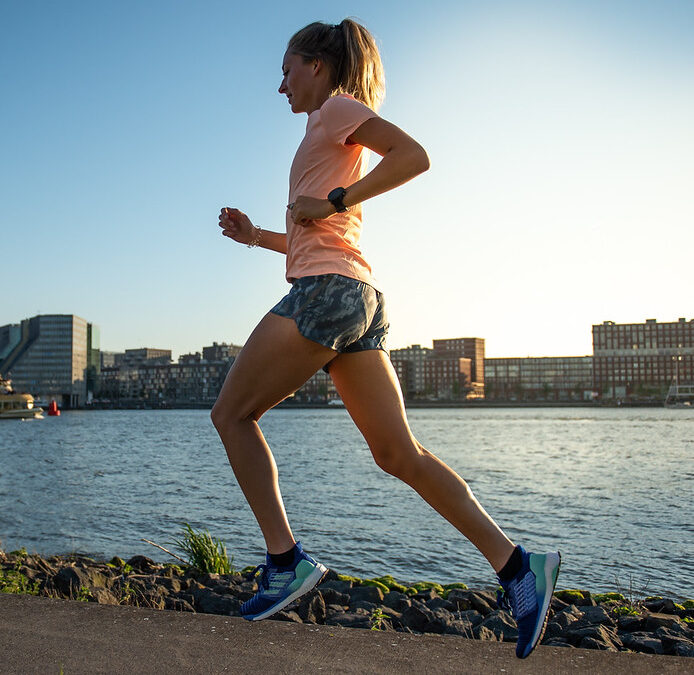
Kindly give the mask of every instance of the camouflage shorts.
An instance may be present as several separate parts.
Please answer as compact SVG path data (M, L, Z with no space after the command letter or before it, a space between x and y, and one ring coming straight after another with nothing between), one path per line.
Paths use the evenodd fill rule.
M306 276L295 280L289 293L269 311L275 314L293 319L302 335L308 339L328 347L340 353L346 353L378 349L386 351L385 338L389 327L383 294L364 282L336 274Z

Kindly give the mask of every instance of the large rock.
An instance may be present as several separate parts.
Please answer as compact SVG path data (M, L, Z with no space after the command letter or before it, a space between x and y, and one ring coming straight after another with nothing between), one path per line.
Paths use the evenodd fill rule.
M317 586L317 589L321 591L326 588L330 588L342 593L348 594L352 586L352 582L336 579L328 579Z
M338 605L345 606L349 604L350 600L350 596L346 593L342 593L330 587L320 586L318 591L322 596L326 605Z
M617 621L617 625L619 632L634 632L643 630L644 622L641 616L626 615L618 617Z
M437 596L426 603L427 607L432 610L443 609L450 612L457 609L452 603L438 596Z
M375 603L370 602L362 600L351 603L348 608L355 612L358 608L366 611L371 614L377 609L382 606Z
M447 632L447 629L453 619L452 614L444 609L428 610L430 612L428 621L424 627L424 633L434 633L439 634Z
M694 643L685 632L686 629L678 630L679 626L672 629L661 627L655 631L654 636L660 639L665 654L672 655L679 655L694 656Z
M496 601L492 598L490 593L480 592L473 592L469 591L472 608L484 616L489 614L498 608Z
M345 627L364 628L371 628L371 620L369 616L359 610L356 612L343 612L330 617L325 621L326 625L337 625Z
M506 611L500 610L496 610L485 616L480 626L491 630L495 635L499 641L514 642L518 639L518 629L515 621Z
M635 632L631 633L625 633L620 636L624 647L633 651L650 654L663 654L664 650L661 640L653 636L649 633L643 632Z
M326 605L320 592L316 592L303 597L300 602L296 610L302 621L317 624L324 624L326 617Z
M575 646L580 646L584 639L588 638L606 644L605 648L612 647L618 648L622 644L620 639L615 630L609 627L600 624L578 627L578 622L567 627L562 636Z
M414 632L423 633L426 625L427 625L432 617L433 612L419 603L417 603L407 608L402 614L402 621L405 626Z
M147 556L139 555L134 555L125 563L129 565L135 570L144 574L148 574L157 571L160 567L156 562Z
M469 622L474 626L472 627L479 625L483 621L484 617L480 613L475 610L469 610L454 612L453 615L453 620L460 620Z
M53 583L56 589L63 594L69 597L76 596L82 588L106 588L108 584L107 577L94 570L71 566L65 566L60 569L53 579Z
M680 624L680 620L677 616L668 614L658 613L652 613L646 615L643 620L644 631L656 631L658 628L663 627L669 628Z
M473 609L485 616L493 611L497 609L497 605L491 594L483 591L474 591L458 589L452 589L447 597L448 602L452 604L454 609L458 611L463 611Z
M426 589L419 592L414 595L413 599L426 604L430 601L436 598L439 598L438 594L432 589Z
M181 591L183 586L181 580L175 577L159 576L155 578L156 583L160 586L167 589L171 593L175 594Z
M459 635L470 639L474 638L474 625L469 621L454 619L449 622L445 632L446 634Z
M382 604L384 597L383 593L380 588L373 586L359 586L350 589L348 591L350 598L350 604L361 600L377 604Z
M668 598L648 598L643 603L644 607L651 612L665 614L674 614L676 611L676 607L674 601Z
M477 639L487 641L498 641L498 638L494 632L487 628L481 625L477 625L473 630L474 636Z
M118 605L120 604L118 600L115 595L105 588L101 588L93 587L90 591L92 597L94 601L100 604L111 605Z
M384 605L393 609L399 612L403 612L406 609L411 606L412 602L410 598L406 594L396 591L391 590L388 594L385 595L383 602Z
M599 606L585 606L581 608L580 615L577 622L574 626L574 628L584 627L590 625L600 625L615 626L616 622L608 613L604 608L598 605Z

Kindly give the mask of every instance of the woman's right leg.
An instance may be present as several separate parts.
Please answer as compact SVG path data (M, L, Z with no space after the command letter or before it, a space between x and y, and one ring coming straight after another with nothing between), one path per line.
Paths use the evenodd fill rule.
M251 335L230 370L211 414L213 422L224 444L231 466L263 533L269 553L279 554L291 549L295 542L286 515L279 488L276 463L257 422L264 413L295 391L318 370L336 356L336 352L302 336L292 319L269 313L261 321Z

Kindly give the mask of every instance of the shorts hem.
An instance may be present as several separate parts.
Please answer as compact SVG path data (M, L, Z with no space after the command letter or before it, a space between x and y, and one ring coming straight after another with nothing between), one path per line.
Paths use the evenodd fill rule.
M336 355L340 353L335 345L335 341L322 341L315 338L315 336L308 336L309 331L305 330L300 324L299 319L301 317L296 317L282 313L274 308L268 312L281 317L291 319L295 324L302 337L336 352Z

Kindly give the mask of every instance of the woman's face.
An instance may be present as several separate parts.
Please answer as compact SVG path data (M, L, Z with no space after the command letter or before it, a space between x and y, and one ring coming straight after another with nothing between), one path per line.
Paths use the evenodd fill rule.
M297 113L306 112L310 113L315 100L317 80L316 76L317 70L315 61L305 62L303 57L293 53L287 52L284 57L282 66L283 78L278 92L286 95L291 106L292 112Z

